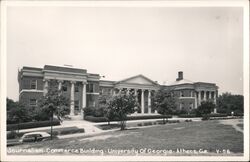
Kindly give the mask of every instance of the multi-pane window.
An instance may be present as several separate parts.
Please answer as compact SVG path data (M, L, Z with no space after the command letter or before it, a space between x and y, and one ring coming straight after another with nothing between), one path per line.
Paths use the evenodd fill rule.
M63 91L67 91L67 85L62 85L62 89Z
M180 109L181 111L184 107L184 103L180 103Z
M37 89L37 81L35 80L31 80L31 86L30 84L31 89Z
M94 84L90 83L88 85L87 83L87 88L88 92L94 92Z
M30 99L30 106L36 106L37 104L37 100L35 99Z
M183 91L180 91L180 97L184 97L184 95Z
M75 110L79 110L79 100L75 100L77 101L74 101L74 106Z
M190 103L189 105L189 109L193 109L193 103Z
M75 87L75 92L79 92L79 86L77 84Z

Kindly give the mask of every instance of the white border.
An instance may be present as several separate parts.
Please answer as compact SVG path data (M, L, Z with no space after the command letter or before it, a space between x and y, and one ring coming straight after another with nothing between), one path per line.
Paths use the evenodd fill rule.
M241 161L245 161L249 160L249 91L249 22L249 3L247 0L221 1L189 1L184 1L70 1L5 1L1 1L1 88L1 110L1 160L10 161L32 161L36 160L43 161L81 161L85 160L90 161L158 161L174 161L172 160L181 161ZM170 156L165 157L153 156L133 156L129 157L117 156L83 156L80 158L78 158L82 156L34 156L11 156L6 154L6 136L5 132L6 128L6 108L6 65L6 23L7 7L10 6L14 7L23 6L51 6L92 7L243 7L244 11L244 55L244 64L243 62L244 70L244 109L244 157L230 156Z

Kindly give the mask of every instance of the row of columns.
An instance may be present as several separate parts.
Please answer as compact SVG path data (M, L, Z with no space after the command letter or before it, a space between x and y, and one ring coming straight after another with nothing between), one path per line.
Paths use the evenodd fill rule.
M74 93L75 91L75 87L76 81L70 81L71 85L70 102L70 115L75 115L74 106L75 108L75 97ZM83 81L82 84L82 108L80 109L81 115L83 112L83 108L87 107L86 106L86 85L87 83ZM47 79L43 81L45 82L44 85L44 94L45 96L48 92L48 81ZM62 86L63 80L58 80L58 90L61 90L62 88Z
M198 102L199 106L201 103L201 99L202 101L201 96L201 92L203 92L204 96L203 94L203 100L206 101L208 97L209 101L210 100L212 99L212 93L214 93L214 94L213 98L215 104L216 102L216 91L202 91L198 91ZM209 93L207 97L207 92ZM195 97L196 99L196 96Z
M144 108L145 110L145 96L144 91L145 93L146 89L141 89L140 88L141 92L141 113L143 114L145 113ZM148 92L148 113L151 113L151 90L147 90ZM134 94L136 98L136 102L138 102L138 95L137 97L138 93L137 92L139 89L135 89L134 90ZM127 88L126 92L127 94L129 93L131 89ZM114 89L113 94L114 95L116 95L116 91ZM118 93L120 94L122 90L123 89L119 89L119 92ZM154 112L157 113L157 111Z

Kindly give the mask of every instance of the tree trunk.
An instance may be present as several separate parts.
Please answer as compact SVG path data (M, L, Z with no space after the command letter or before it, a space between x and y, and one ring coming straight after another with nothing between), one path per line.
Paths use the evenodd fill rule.
M123 120L121 120L121 130L124 130L125 128L125 121Z
M50 135L51 139L52 140L53 127L53 111L51 114L51 128L50 132L51 136Z

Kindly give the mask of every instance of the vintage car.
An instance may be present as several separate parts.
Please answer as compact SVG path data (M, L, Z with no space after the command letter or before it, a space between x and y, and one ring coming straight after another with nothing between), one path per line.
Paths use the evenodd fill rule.
M24 142L35 142L49 140L50 138L50 134L49 134L46 132L29 132L31 133L26 133L20 138L19 142L23 143Z

